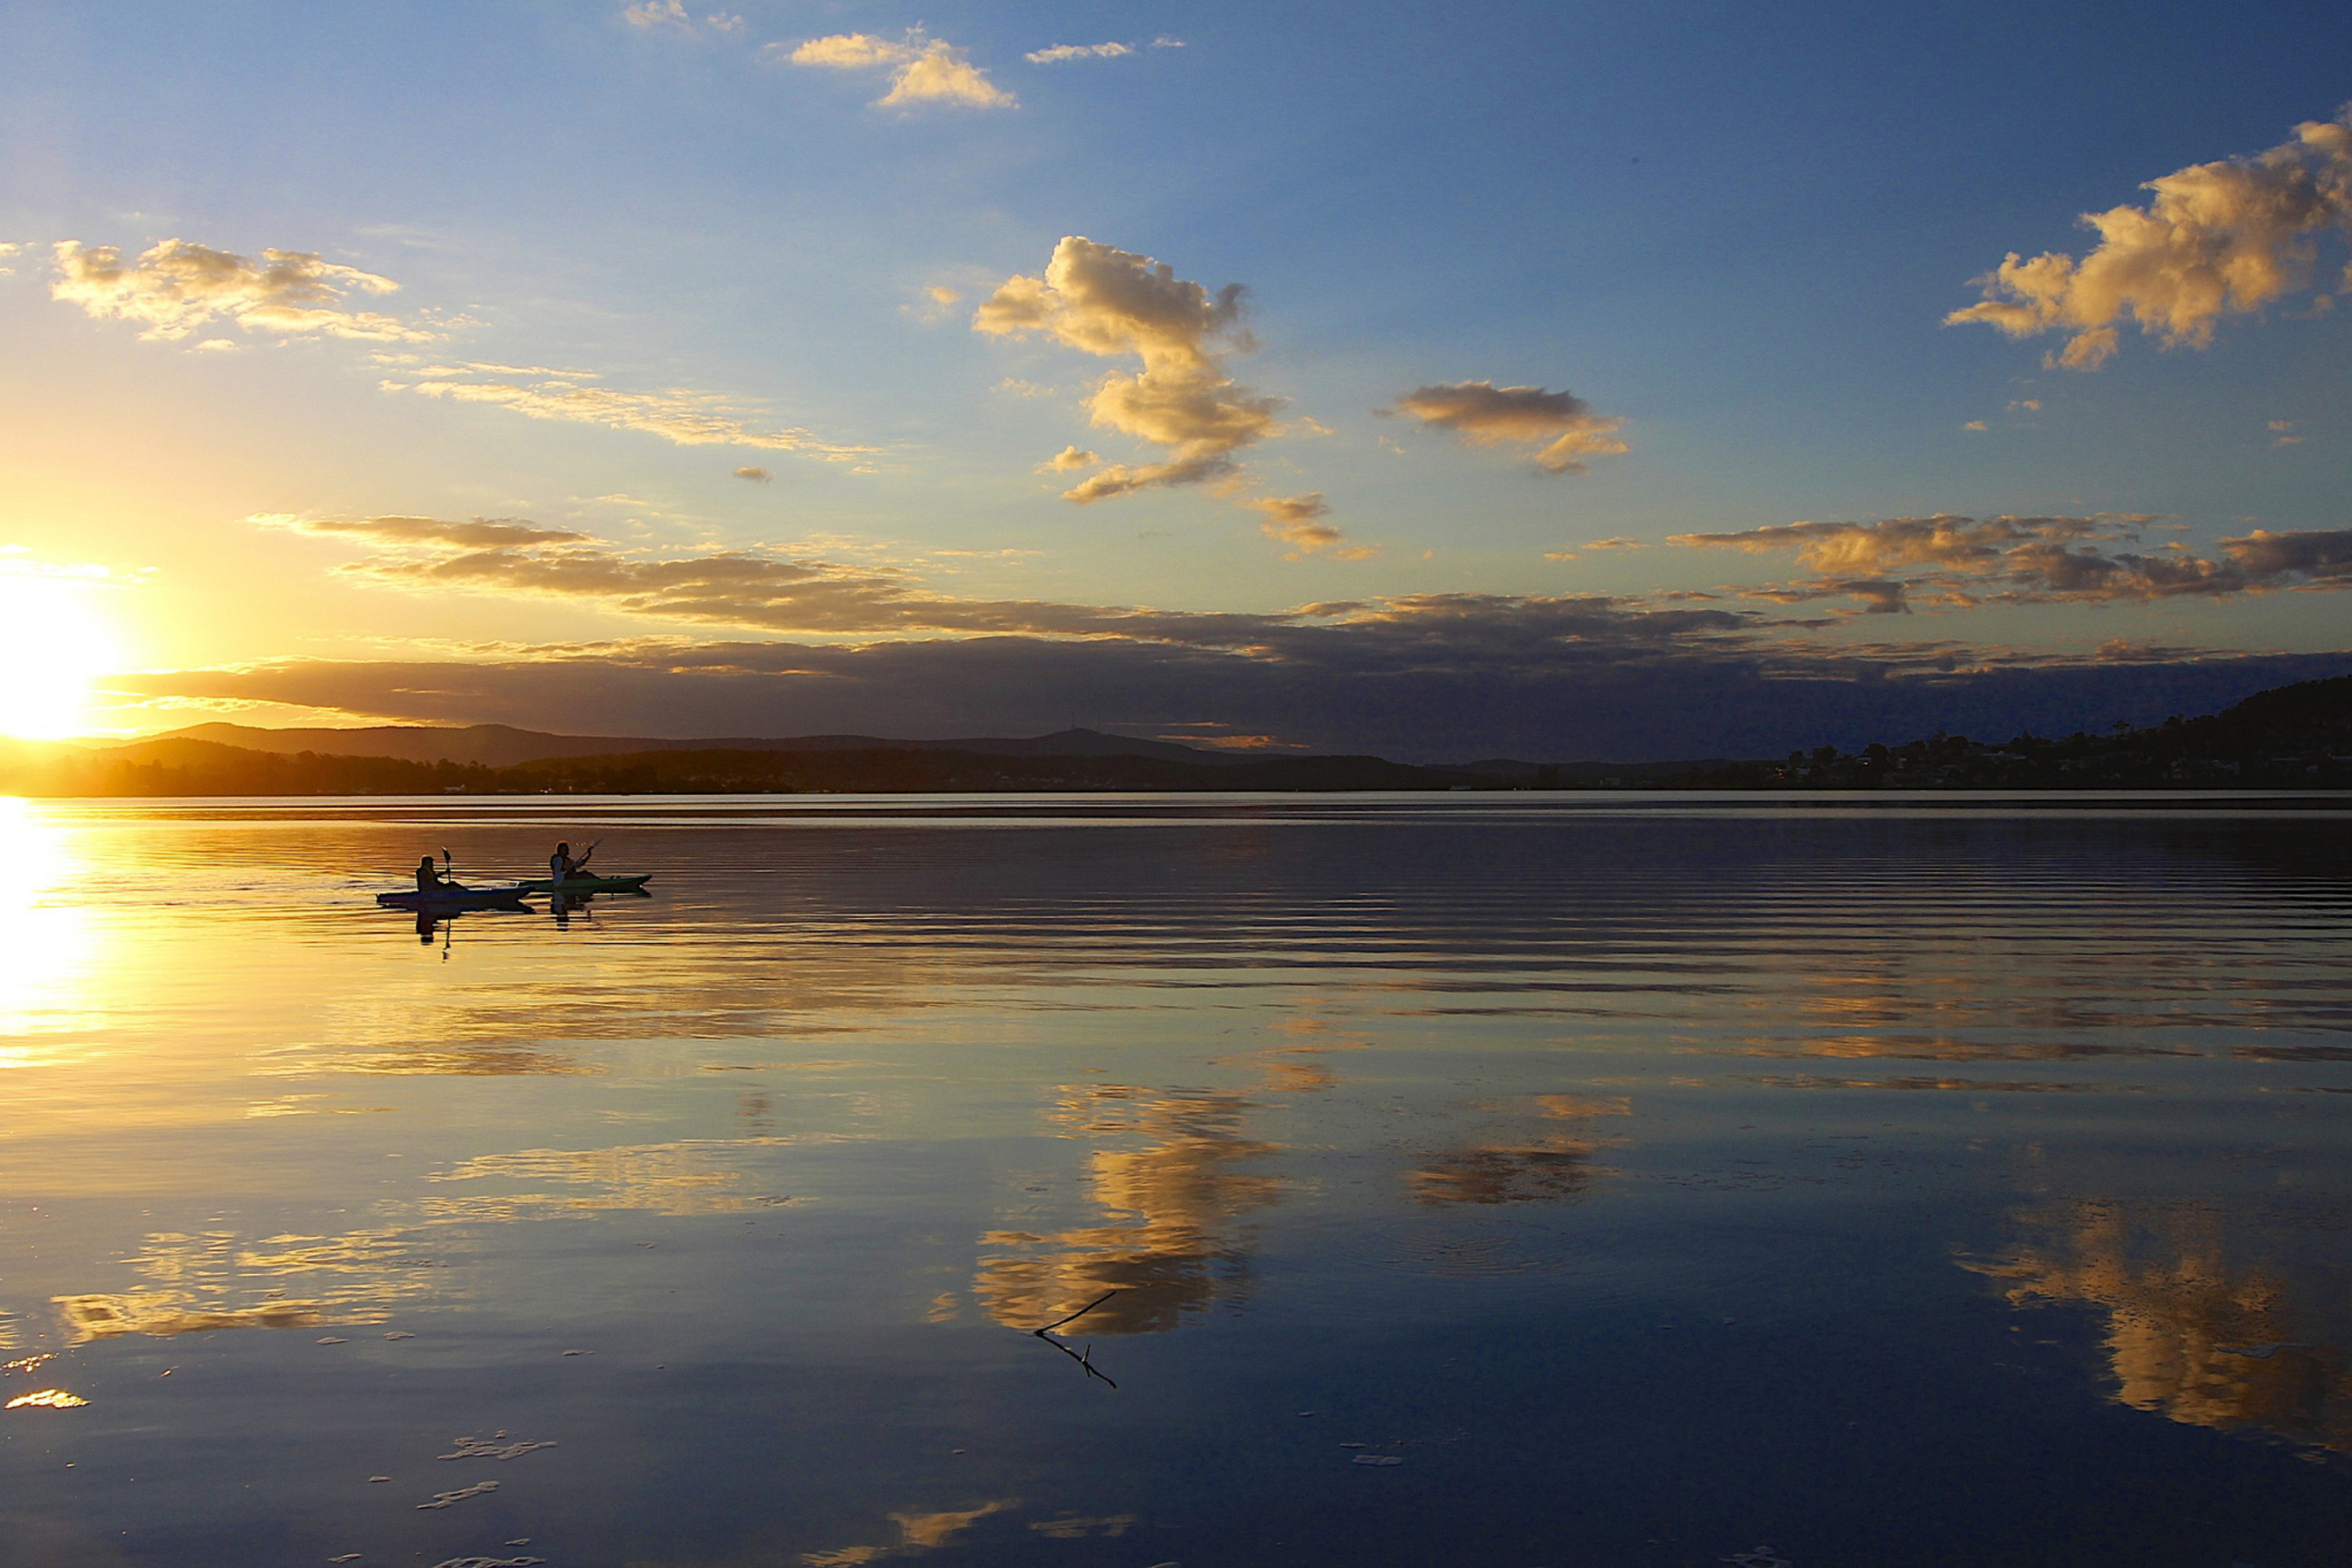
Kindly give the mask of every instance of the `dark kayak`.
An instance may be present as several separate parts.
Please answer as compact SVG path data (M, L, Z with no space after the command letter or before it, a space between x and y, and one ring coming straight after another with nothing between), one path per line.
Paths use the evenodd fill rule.
M527 880L519 884L518 891L545 893L561 892L568 896L604 892L639 891L651 879L651 874L616 876L573 876L558 882L551 879Z
M414 890L379 893L375 898L379 906L414 910L460 910L477 909L527 909L522 900L523 888L509 886L475 889L440 889L430 891Z

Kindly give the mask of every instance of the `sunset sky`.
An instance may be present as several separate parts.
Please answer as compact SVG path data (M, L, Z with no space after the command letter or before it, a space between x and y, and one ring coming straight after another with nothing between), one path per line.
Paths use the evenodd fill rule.
M825 4L0 5L0 644L12 669L0 731L122 733L197 723L482 722L627 735L1035 733L1074 722L1171 739L1447 758L1713 755L2017 722L2141 721L2352 665L2352 112L2339 6L1027 5Z

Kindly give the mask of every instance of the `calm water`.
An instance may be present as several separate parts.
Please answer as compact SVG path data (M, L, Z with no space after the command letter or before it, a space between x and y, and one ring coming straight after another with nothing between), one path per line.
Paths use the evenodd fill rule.
M1760 1564L2340 1564L2352 1520L2352 816L2308 811L1877 807L1461 795L1436 798L285 802L144 807L0 804L0 850L26 891L0 921L0 1564L684 1565ZM557 837L604 840L597 868L654 871L653 896L418 929L366 899L446 844L462 874L525 876Z

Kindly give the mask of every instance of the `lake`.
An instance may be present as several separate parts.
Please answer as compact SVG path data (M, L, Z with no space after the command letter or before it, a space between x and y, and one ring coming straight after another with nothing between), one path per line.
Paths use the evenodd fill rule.
M1978 800L1460 794L1440 796L1024 796L0 803L0 845L21 891L0 913L0 1564L732 1565L1705 1564L2336 1564L2352 1535L2352 813L2345 801ZM445 845L461 879L540 875L554 840L601 841L593 868L652 872L651 896L419 924L371 900Z

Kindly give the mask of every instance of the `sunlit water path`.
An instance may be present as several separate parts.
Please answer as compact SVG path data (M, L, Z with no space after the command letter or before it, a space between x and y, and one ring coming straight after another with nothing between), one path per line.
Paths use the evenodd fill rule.
M20 886L0 925L0 1564L1632 1564L2337 1563L2352 1533L2352 816L2331 801L1914 802L1465 795L0 804L0 848ZM602 840L597 867L655 872L653 896L417 927L367 898L446 845L461 876L529 876L555 839Z

